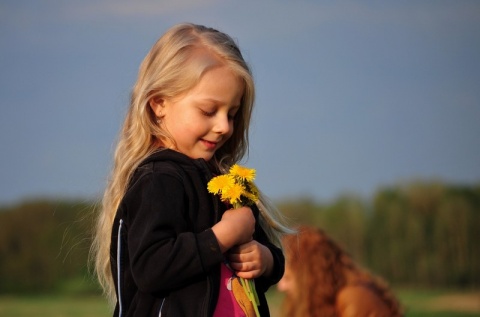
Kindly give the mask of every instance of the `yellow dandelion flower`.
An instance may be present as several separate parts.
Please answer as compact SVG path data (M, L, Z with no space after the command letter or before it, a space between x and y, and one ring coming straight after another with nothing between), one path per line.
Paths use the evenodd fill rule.
M217 176L210 180L207 186L208 191L213 194L220 195L222 202L229 202L235 208L239 208L244 204L251 205L257 202L260 194L258 189L253 182L256 173L255 169L251 169L234 164L230 169L229 174ZM260 317L258 309L259 302L254 282L253 280L247 280L240 277L241 284L246 295L253 305L256 317Z
M231 186L235 183L235 181L230 175L227 174L225 175L216 176L210 180L207 186L208 191L213 194L217 194L221 193Z
M236 183L222 191L222 200L230 202L234 206L239 204L241 202L241 198L244 193L244 187L240 184Z
M251 205L256 203L258 200L258 195L257 195L252 192L244 192L243 197L248 201L247 205Z
M239 178L245 181L250 182L254 180L256 172L255 169L252 169L248 168L235 164L230 169L230 174Z

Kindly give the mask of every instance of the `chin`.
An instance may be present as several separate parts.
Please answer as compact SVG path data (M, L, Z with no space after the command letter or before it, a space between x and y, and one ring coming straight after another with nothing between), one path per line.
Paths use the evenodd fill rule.
M203 156L202 158L206 161L210 161L213 157L213 155L208 155L210 156Z
M203 160L208 161L212 159L214 155L215 154L210 154L206 153L208 154L203 153L205 154L192 155L188 155L193 159L205 159Z

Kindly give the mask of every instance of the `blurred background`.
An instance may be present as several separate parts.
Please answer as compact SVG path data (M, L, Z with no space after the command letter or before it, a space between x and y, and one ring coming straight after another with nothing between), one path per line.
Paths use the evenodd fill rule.
M370 1L193 1L115 0L57 1L3 0L0 4L0 232L0 316L72 316L87 308L85 316L109 316L108 308L88 269L87 260L93 216L109 174L116 136L122 122L139 64L154 42L173 24L189 21L213 27L234 36L252 68L257 86L257 101L252 125L250 153L243 163L257 169L259 187L274 200L292 224L309 223L324 228L361 264L386 279L399 294L410 316L467 316L480 314L480 144L480 1L412 1L392 2ZM274 316L282 297L272 288L269 298Z

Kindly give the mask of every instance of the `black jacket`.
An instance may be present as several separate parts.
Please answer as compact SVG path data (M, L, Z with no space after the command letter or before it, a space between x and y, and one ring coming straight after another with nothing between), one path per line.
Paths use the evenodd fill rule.
M117 294L117 302L113 316L160 316L165 317L176 316L212 316L218 298L220 279L220 265L224 258L211 227L220 220L226 207L217 197L207 192L207 183L213 176L207 162L202 159L193 160L182 154L171 150L162 150L150 156L137 169L119 206L113 225L111 245L111 266ZM257 221L254 239L268 247L274 257L274 268L270 278L260 277L255 282L261 305L258 307L262 317L270 316L264 294L271 285L278 282L284 271L284 259L282 251L269 242ZM254 214L258 218L258 210L254 205Z

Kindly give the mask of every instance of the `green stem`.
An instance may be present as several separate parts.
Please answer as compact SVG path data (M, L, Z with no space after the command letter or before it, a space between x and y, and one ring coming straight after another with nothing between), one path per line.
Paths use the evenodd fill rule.
M254 280L240 278L240 282L247 296L252 303L257 317L261 317L258 309L259 303L259 301L254 282ZM238 203L236 203L232 206L236 209L242 207L242 205Z
M259 302L257 294L255 287L254 281L249 279L239 278L242 286L244 290L254 309L257 317L261 317L258 309L259 303Z

